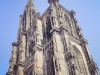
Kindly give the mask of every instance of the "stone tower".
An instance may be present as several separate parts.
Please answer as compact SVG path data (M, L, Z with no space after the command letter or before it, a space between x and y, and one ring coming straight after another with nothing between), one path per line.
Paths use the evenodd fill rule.
M33 3L32 0L28 0L26 7L25 7L23 15L20 15L20 21L18 31L17 42L13 42L12 45L12 55L9 62L10 62L10 65L7 73L5 74L8 75L99 75L98 72L98 68L94 61L93 60L90 54L87 46L87 42L84 37L75 17L76 12L72 10L70 11L69 11L57 2L59 2L59 0L48 0L48 2L50 5L43 15L41 15L38 13L36 11Z

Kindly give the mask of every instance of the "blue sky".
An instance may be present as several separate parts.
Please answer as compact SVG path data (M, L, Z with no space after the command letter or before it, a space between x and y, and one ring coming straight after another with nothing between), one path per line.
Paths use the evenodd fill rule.
M89 44L88 43L89 50L94 60L97 64L99 67L100 69L100 0L60 0L60 2L59 3L63 5L63 6L69 10L73 10L72 9L76 12L76 17L79 25L81 26L82 30L83 33L85 38L87 39ZM5 75L6 71L7 72L9 64L9 59L11 56L12 45L10 44L14 41L16 41L18 28L19 22L19 15L23 13L24 9L25 6L28 0L0 0L0 75ZM47 2L47 0L34 0L34 4L38 13L39 11L41 14L46 10L49 5Z

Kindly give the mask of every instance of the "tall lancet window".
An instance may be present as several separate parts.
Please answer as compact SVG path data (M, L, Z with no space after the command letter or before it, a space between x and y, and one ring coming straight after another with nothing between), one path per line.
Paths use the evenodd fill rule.
M83 58L81 54L79 49L74 45L73 44L73 49L75 57L74 62L75 62L75 66L76 68L75 69L76 75L82 75L80 74L87 75L84 63Z
M51 37L50 29L51 30L52 29L51 24L51 22L50 17L47 17L46 26L46 34L48 41Z

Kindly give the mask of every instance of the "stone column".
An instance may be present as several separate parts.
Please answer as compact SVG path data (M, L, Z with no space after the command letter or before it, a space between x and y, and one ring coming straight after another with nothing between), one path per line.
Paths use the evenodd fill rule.
M56 32L53 32L53 43L54 49L53 47L54 53L53 61L55 70L55 75L61 75L61 71L59 69L59 67L58 69L60 62L59 64L59 59L57 53L57 49L58 51L57 46L57 38L56 34L57 36Z
M26 33L23 32L22 35L22 62L25 62L25 57L26 45Z

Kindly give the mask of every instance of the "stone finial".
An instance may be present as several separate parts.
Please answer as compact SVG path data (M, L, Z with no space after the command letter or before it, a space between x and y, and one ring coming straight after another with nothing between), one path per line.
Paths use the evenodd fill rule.
M27 4L32 4L33 3L32 0L28 0Z
M18 43L17 42L13 42L12 45L13 46L18 46Z
M48 0L49 5L51 2L55 2L55 1L59 2L59 0Z
M26 7L27 6L29 5L32 6L32 9L36 9L35 8L34 4L32 0L28 0Z
M71 10L70 13L75 15L77 13L73 10Z

